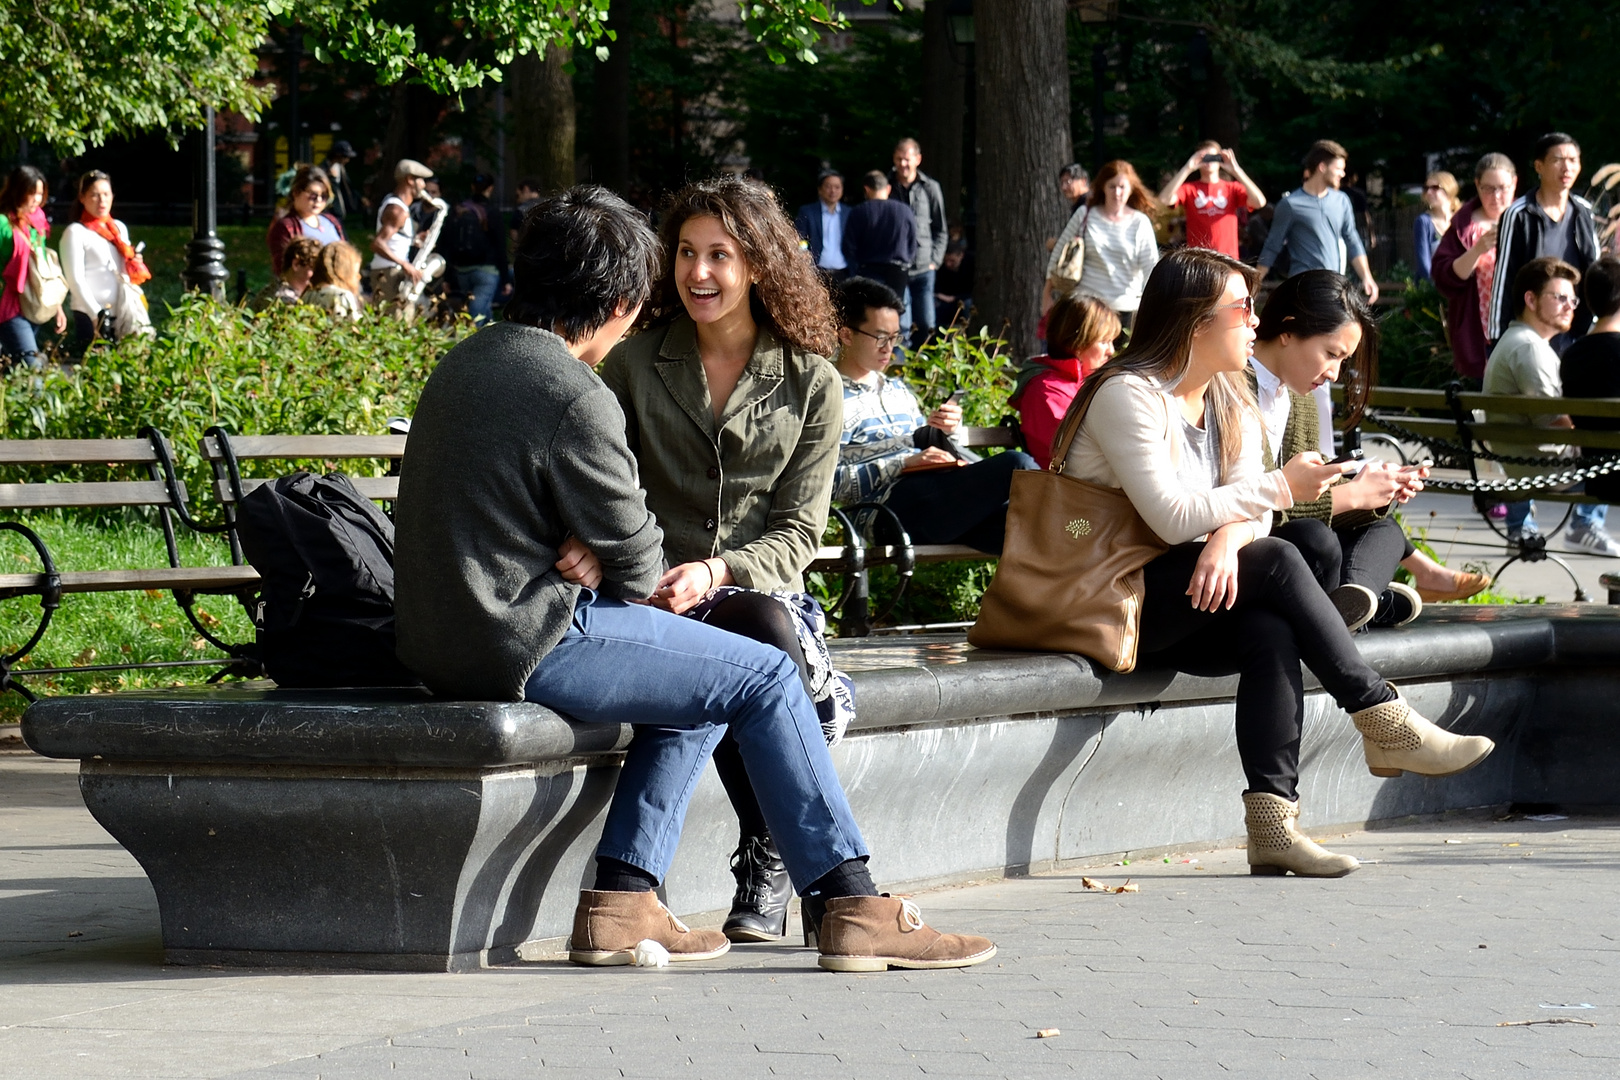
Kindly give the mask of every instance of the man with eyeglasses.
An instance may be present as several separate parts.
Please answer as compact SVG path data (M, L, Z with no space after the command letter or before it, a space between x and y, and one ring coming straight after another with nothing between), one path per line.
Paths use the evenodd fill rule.
M1556 258L1583 270L1598 259L1599 247L1591 203L1571 192L1582 170L1580 146L1570 134L1552 131L1536 141L1533 152L1539 186L1514 201L1500 219L1497 230L1496 271L1486 332L1494 340L1504 336L1515 316L1520 294L1515 278L1520 268L1540 257ZM1578 305L1569 324L1551 341L1551 349L1560 356L1568 345L1586 333L1593 318L1583 305Z
M1040 467L1027 453L1011 451L981 460L955 445L950 438L962 424L962 410L955 393L925 417L914 395L901 378L883 376L902 337L900 322L903 300L895 290L868 278L852 278L842 284L836 298L840 318L839 349L834 362L842 377L844 416L839 462L834 479L833 502L843 504L882 503L895 513L913 542L923 544L962 544L993 554L1001 554L1012 472Z
M1485 394L1561 397L1563 392L1559 357L1550 343L1556 336L1569 330L1579 301L1577 291L1582 273L1565 261L1545 255L1527 262L1515 275L1511 290L1521 306L1516 318L1510 322L1487 361L1482 387ZM1620 555L1620 550L1605 529L1607 506L1576 503L1564 543L1570 548L1606 555ZM1508 540L1515 546L1536 533L1533 500L1506 503ZM1568 429L1574 426L1569 416L1548 414L1534 416L1487 411L1488 422L1528 423L1543 428ZM1557 444L1512 444L1491 442L1492 452L1512 456L1565 456L1571 449ZM1528 476L1547 471L1539 467L1504 465L1509 476Z

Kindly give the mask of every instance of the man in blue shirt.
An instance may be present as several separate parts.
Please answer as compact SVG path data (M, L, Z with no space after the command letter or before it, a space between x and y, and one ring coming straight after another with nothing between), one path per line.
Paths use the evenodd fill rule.
M843 177L835 170L827 169L818 176L818 201L800 206L794 223L799 234L806 242L814 264L833 281L841 281L848 275L848 268L842 249L842 238L851 208L841 202L843 191Z
M1345 174L1347 153L1341 145L1330 140L1320 140L1313 145L1303 161L1304 181L1300 188L1284 196L1276 206L1274 220L1257 264L1262 273L1268 272L1286 246L1291 274L1318 269L1347 274L1347 265L1358 277L1370 304L1376 302L1379 292L1370 268L1363 242L1356 228L1354 210L1348 197L1339 188Z

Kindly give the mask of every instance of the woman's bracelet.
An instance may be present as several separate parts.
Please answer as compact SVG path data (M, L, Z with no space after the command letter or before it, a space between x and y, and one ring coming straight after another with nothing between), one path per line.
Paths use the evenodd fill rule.
M711 581L708 592L712 592L717 586L717 578L709 560L702 560L702 563L709 574Z

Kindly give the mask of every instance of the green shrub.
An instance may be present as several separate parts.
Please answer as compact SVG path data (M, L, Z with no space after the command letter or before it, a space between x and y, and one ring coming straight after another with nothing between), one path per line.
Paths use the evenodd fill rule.
M974 333L960 326L940 328L924 347L909 355L900 373L914 393L925 412L933 409L959 387L967 391L963 400L964 425L984 427L999 425L1010 411L1006 402L1014 384L1006 369L1005 342L990 335L984 326Z
M237 434L383 434L388 416L411 414L421 389L439 356L472 329L466 320L445 327L405 325L396 320L370 317L353 324L336 324L325 311L305 306L277 306L259 315L191 295L182 300L161 335L92 348L75 368L53 368L39 374L14 369L0 388L0 438L131 438L148 423L163 431L173 443L178 465L193 497L207 489L208 473L196 446L205 429L218 424ZM261 476L288 471L269 462Z
M1446 337L1445 312L1440 294L1430 280L1408 281L1399 305L1391 308L1380 320L1379 385L1429 389L1443 389L1458 376L1453 365L1453 356Z

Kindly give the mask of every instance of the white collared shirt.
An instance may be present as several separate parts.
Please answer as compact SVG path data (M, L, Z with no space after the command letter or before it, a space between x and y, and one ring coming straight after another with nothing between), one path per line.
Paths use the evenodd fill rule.
M822 247L818 265L822 268L832 270L840 270L848 268L842 252L842 224L839 212L840 206L836 205L830 209L823 201L820 205L822 232Z
M1289 394L1278 377L1251 355L1250 363L1256 376L1257 386L1257 402L1274 462L1279 466L1284 463L1278 460L1291 406Z

